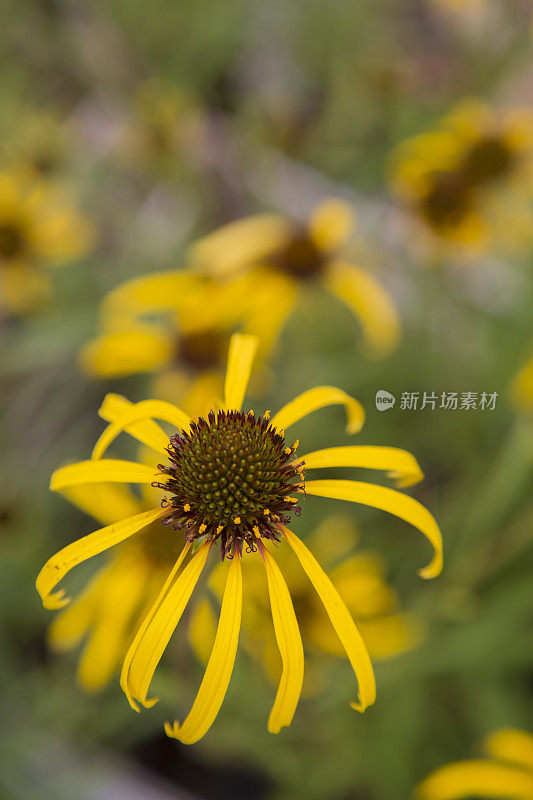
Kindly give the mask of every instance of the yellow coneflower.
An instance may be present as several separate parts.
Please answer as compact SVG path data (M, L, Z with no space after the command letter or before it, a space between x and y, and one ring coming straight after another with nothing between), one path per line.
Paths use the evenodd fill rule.
M134 537L115 548L109 561L97 572L83 592L56 616L48 630L48 642L53 649L60 651L72 650L84 642L78 663L77 678L80 685L86 692L95 693L104 689L121 664L134 633L153 604L168 573L179 555L182 545L168 528L155 523L144 529L142 537ZM149 510L162 499L162 491L147 484L142 485L140 498L133 493L130 488L116 483L82 484L61 488L68 479L69 466L58 471L52 479L52 489L60 491L79 508L105 526ZM140 450L140 462L150 466L152 473L156 470L158 459L151 449L142 446ZM102 413L105 419L105 408L126 407L126 400L117 396L109 395Z
M256 311L246 329L260 338L262 348L270 349L298 300L300 291L317 282L349 308L360 323L368 352L377 357L386 356L393 350L399 340L399 321L395 305L385 288L367 271L353 263L345 250L354 230L354 218L350 205L339 199L329 199L317 206L306 226L279 214L260 214L228 224L210 233L191 248L190 257L193 267L221 279L252 270L251 279L255 278L250 294L256 305Z
M104 379L146 373L155 375L152 390L160 399L182 398L182 405L187 412L206 408L212 400L222 394L226 355L231 332L242 324L246 306L246 287L239 281L223 287L185 271L169 271L155 273L130 280L112 290L102 302L102 332L83 347L80 353L80 366L87 375Z
M16 170L34 179L50 179L60 172L67 160L70 147L68 127L49 109L22 108L11 120L2 149L6 162L16 166Z
M357 625L372 659L388 659L415 647L421 639L423 631L421 622L412 615L401 610L397 594L386 581L384 564L376 552L353 552L358 539L357 529L347 517L336 515L327 518L306 538L306 544L327 572ZM296 611L303 643L315 657L324 653L341 658L344 654L340 641L324 617L319 599L294 558L287 549L277 549L276 559L290 588L291 598ZM267 591L260 564L256 558L249 557L242 560L246 589L242 623L244 647L255 657L262 660L267 675L277 681L279 677L279 657L275 639L268 623L270 608ZM189 640L200 661L206 661L211 650L216 624L214 608L208 596L196 605L189 622ZM224 585L224 571L222 564L211 572L209 587L217 598L221 598ZM316 657L316 670L311 662L307 667L304 691L311 693L321 681L317 680L319 663Z
M0 298L0 307L12 313L23 313L31 311L48 295L50 288L48 268L58 266L82 257L89 251L93 237L92 227L86 218L63 200L57 189L17 171L0 173Z
M489 735L483 742L483 748L488 758L459 761L439 768L425 779L416 787L415 796L420 800L467 800L472 797L487 798L498 798L502 800L526 800L533 797L533 737L530 733L517 729L503 729Z
M470 99L463 101L444 118L436 129L408 140L400 145L393 154L390 179L393 192L425 230L437 241L454 243L476 249L484 248L496 234L516 244L529 236L533 219L528 208L527 192L531 193L531 169L533 165L533 114L530 109L518 108L498 112L479 100Z
M533 413L533 355L521 368L513 379L510 389L511 401L514 407L520 412L529 413Z
M336 447L296 457L297 443L287 444L285 431L297 421L321 407L340 403L347 411L349 432L359 431L365 415L359 403L340 389L324 386L308 390L284 406L272 419L241 410L258 343L254 337L233 335L230 344L222 409L194 420L170 402L151 400L121 407L104 402L104 416L111 421L95 445L91 459L54 474L54 488L61 489L80 484L110 482L155 485L166 493L161 505L105 527L65 547L45 564L37 579L37 588L46 608L61 608L69 602L64 589L54 589L73 566L122 542L157 520L173 527L186 542L158 597L131 642L122 669L121 684L133 709L152 706L157 700L148 696L151 680L170 638L181 617L214 545L229 565L214 644L197 697L183 723L165 724L167 734L189 744L198 741L209 729L220 709L230 680L237 649L242 609L242 550L260 553L266 570L275 634L284 667L268 726L272 733L291 723L299 699L303 677L303 647L288 587L266 543L284 541L292 549L318 594L353 667L358 683L358 698L351 705L362 712L375 700L375 680L368 652L345 603L306 545L287 526L293 513L298 513L298 495L306 494L356 502L384 510L417 527L434 546L433 559L420 573L425 578L435 577L442 568L442 540L439 527L427 509L411 497L390 488L354 480L304 480L304 470L338 466L384 469L402 486L411 485L423 476L415 459L405 451L384 447ZM123 430L160 454L159 477L145 464L103 458L109 446ZM154 419L170 423L178 430L170 439Z

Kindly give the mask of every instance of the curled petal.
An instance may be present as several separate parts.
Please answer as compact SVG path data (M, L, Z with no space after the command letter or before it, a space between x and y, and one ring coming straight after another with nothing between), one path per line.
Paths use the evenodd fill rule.
M123 666L121 677L121 685L126 694L131 705L135 710L139 710L136 699L147 708L157 703L157 698L148 699L147 694L154 672L192 594L206 561L211 544L206 543L197 552L178 577L174 580L184 557L183 551L160 594L138 632L128 651Z
M362 712L370 705L374 703L376 695L376 684L372 664L364 642L344 602L330 579L322 569L310 551L296 535L285 527L283 533L320 598L335 630L345 650L356 676L358 685L358 701L351 703L352 707Z
M73 567L123 541L164 515L166 511L158 507L100 529L68 545L48 560L41 570L36 580L36 587L46 608L60 608L70 603L70 598L66 597L64 589L51 593L57 584Z
M165 448L168 443L168 437L158 424L151 419L144 419L129 424L125 429L126 432L159 454L165 452ZM109 422L115 422L121 418L127 409L133 408L135 404L118 394L108 393L104 399L103 403L98 412L100 417Z
M344 480L323 480L305 482L306 493L318 496L355 502L376 508L392 514L404 520L420 530L432 544L434 549L434 555L431 561L426 567L419 570L420 576L424 578L432 578L441 573L443 560L442 551L442 536L439 526L430 512L420 503L411 497L389 488L363 482Z
M365 416L364 410L359 402L340 389L332 386L319 386L304 392L285 405L272 419L272 426L278 429L286 430L291 425L311 413L326 406L339 404L344 405L347 416L347 432L351 434L358 432L363 427Z
M397 487L405 487L413 485L422 480L424 476L415 458L408 452L399 448L379 446L346 446L330 448L313 452L303 456L299 460L304 460L306 469L310 469L330 467L354 467L385 470L390 478L394 479Z
M268 730L272 733L279 733L282 727L290 725L300 697L304 672L304 653L299 628L289 590L277 563L268 551L263 546L261 550L267 575L269 595L276 639L282 660L283 669L276 698L269 717Z
M53 473L49 487L53 491L60 491L66 488L82 484L114 482L121 483L150 483L154 481L155 474L153 468L139 463L122 460L111 459L82 461L59 469Z
M113 422L108 425L97 441L93 449L92 458L96 460L101 458L114 439L132 423L142 420L155 418L166 421L180 429L185 429L189 426L190 418L180 409L171 403L160 400L147 400L134 404L132 408L127 409ZM162 452L166 452L164 447L168 446L169 437L162 431L164 442L161 438Z
M251 373L252 366L258 344L256 336L235 334L231 338L230 343L224 390L225 402L225 408L239 411L241 409Z
M242 572L240 556L235 556L230 563L222 604L220 617L212 652L199 690L190 712L181 726L176 720L172 725L165 723L165 730L168 736L177 739L186 744L193 744L203 737L212 724L219 711L226 693L232 673L237 650L241 619L242 605Z

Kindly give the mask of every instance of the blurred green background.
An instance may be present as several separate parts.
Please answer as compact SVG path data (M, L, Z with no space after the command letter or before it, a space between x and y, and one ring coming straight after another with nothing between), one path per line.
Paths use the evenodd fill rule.
M34 314L1 313L0 633L0 797L9 800L45 799L274 798L278 800L405 800L420 779L441 763L468 756L477 739L498 726L532 727L533 651L531 637L533 428L529 419L509 402L509 384L529 355L533 336L533 251L485 251L466 267L444 252L432 269L407 235L388 188L387 169L392 148L407 137L429 130L463 96L533 106L533 63L528 2L487 0L472 11L441 0L360 0L239 2L30 0L24 3L2 0L0 152L2 170L29 161L39 146L46 152L46 179L62 185L95 226L95 244L88 254L54 273L52 299ZM179 632L156 676L161 705L142 715L133 715L115 680L101 696L87 697L75 684L76 654L51 655L44 636L50 620L34 589L35 575L52 552L95 527L93 521L47 490L50 474L59 464L86 458L102 427L95 411L108 390L138 401L149 395L145 377L93 382L82 375L76 361L79 348L97 332L98 305L105 293L126 279L152 271L185 266L186 247L217 225L266 208L304 218L324 196L342 195L353 206L374 269L397 303L404 332L397 350L385 361L366 360L358 347L357 324L348 312L319 290L307 293L286 327L272 365L274 381L254 407L276 409L297 393L320 383L338 385L362 401L368 417L357 443L401 446L416 455L427 478L411 492L438 518L446 544L443 576L428 584L415 575L428 557L427 544L414 531L379 512L354 506L349 511L361 530L361 548L379 550L403 606L423 619L428 635L416 649L376 665L378 700L363 716L348 709L354 681L346 661L329 659L325 691L301 702L292 726L274 737L265 730L272 689L257 665L240 652L227 698L212 731L197 745L188 748L165 738L160 722L190 698L202 674ZM154 78L170 82L181 96L178 143L122 138L122 131L135 123L139 85ZM402 410L398 399L403 392L498 392L495 410ZM341 412L335 407L297 426L306 450L346 443ZM307 505L296 529L302 536L338 504L317 499ZM376 411L374 396L382 388L397 396L394 409ZM89 563L68 579L79 587L95 567Z

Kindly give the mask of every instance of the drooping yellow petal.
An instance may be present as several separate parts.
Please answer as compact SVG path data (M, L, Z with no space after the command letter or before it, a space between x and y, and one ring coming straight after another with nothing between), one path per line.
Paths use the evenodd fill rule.
M533 775L511 766L480 760L470 760L450 764L439 768L419 784L416 788L415 794L418 800L470 800L471 797L492 798L499 800L529 800L533 795Z
M214 643L216 632L216 620L211 602L206 596L198 602L191 613L188 628L188 638L192 648L198 660L205 664L207 663Z
M211 543L206 543L198 551L174 582L167 589L163 596L162 592L150 612L148 624L144 628L130 661L125 683L122 687L126 693L131 705L138 710L134 701L137 700L146 707L154 705L158 698L149 699L147 695L154 672L191 596L205 564Z
M397 487L405 487L413 485L422 480L424 476L415 458L408 452L399 448L380 446L345 446L324 449L304 455L299 460L304 460L306 470L311 469L331 467L355 467L382 470L386 470L389 478L394 479Z
M256 337L248 335L234 334L231 338L230 343L224 389L224 402L225 408L240 411L246 392L258 343Z
M83 649L78 663L77 676L78 683L86 692L94 694L102 691L109 682L119 665L130 635L131 625L142 596L147 577L145 564L137 560L128 559L116 565L113 578L109 583L105 595L101 595L91 633Z
M260 357L268 355L275 347L288 317L294 309L300 289L297 282L289 276L278 271L260 268L253 271L253 276L255 282L252 286L247 303L247 312L243 332L254 335L258 338L258 352Z
M442 571L442 534L436 521L429 511L420 503L411 497L389 488L363 482L344 480L323 480L305 482L305 493L330 498L356 502L388 512L404 520L420 530L433 545L434 553L432 560L426 567L419 570L419 574L424 578L436 577Z
M264 546L261 550L266 570L271 608L275 634L282 661L283 668L276 698L269 717L268 730L272 733L279 733L282 727L290 725L300 697L304 673L304 653L299 628L289 590L277 563Z
M155 600L148 609L131 643L125 656L121 672L120 681L120 685L126 696L131 707L136 711L140 711L138 704L134 701L130 688L130 673L132 662L137 652L139 645L155 615L159 609L171 585L190 549L191 544L187 542L184 546L179 556L157 595ZM147 701L148 705L153 705L157 700L150 702Z
M157 423L150 419L144 419L129 424L125 429L126 432L159 454L166 453L165 448L168 444L168 436ZM135 404L120 395L109 393L104 399L103 403L98 412L100 417L110 423L115 422L121 419L126 411L133 408Z
M314 211L309 222L309 236L320 252L333 253L347 243L355 227L355 215L350 205L345 201L339 198L327 198Z
M191 296L196 296L202 287L202 282L198 276L185 271L162 271L138 277L121 284L106 295L102 304L102 315L105 321L111 321L118 315L123 319L122 315L128 313L135 319L142 313L159 312L179 310L190 302Z
M376 684L372 664L364 642L345 604L330 579L324 572L310 551L298 537L288 529L283 528L284 535L314 587L346 652L357 679L358 687L358 701L351 703L352 707L362 712L370 705L374 703L376 695Z
M285 430L291 425L311 413L321 408L331 405L344 405L347 416L347 433L353 434L359 431L364 424L365 414L364 410L360 403L341 389L331 386L320 386L308 390L299 395L280 409L274 416L271 422L272 426L278 429Z
M60 608L70 603L70 598L66 597L64 588L55 593L51 592L57 584L73 567L121 542L150 524L168 512L160 508L155 508L98 530L68 545L49 559L41 570L36 580L36 588L42 599L45 608Z
M143 400L127 409L113 422L108 425L97 441L93 449L92 458L96 460L101 459L107 449L117 436L133 423L143 420L155 418L166 421L180 429L188 428L190 421L189 416L175 405L161 400ZM165 436L165 447L168 447L169 437Z
M372 355L381 358L390 354L396 348L400 335L400 323L397 311L391 297L382 285L369 273L350 264L338 261L330 265L324 276L325 283L330 291L344 303L360 322L364 336Z
M105 333L88 342L82 349L79 356L79 363L84 373L92 377L105 378L120 377L154 371L159 368L170 359L172 352L172 342L170 337L163 332L139 326L134 329Z
M290 221L277 214L261 214L236 221L223 226L201 239L191 248L189 256L192 266L196 269L217 276L233 276L239 271L262 263L264 259L278 251L290 238L293 226Z
M193 744L203 737L212 724L219 711L226 693L233 669L237 650L240 629L242 606L242 570L240 557L236 554L230 563L222 604L220 617L212 652L199 690L190 712L181 726L175 720L172 726L165 722L165 730L168 736L175 738L186 744Z
M156 473L153 468L139 463L115 459L96 460L91 460L79 462L56 470L51 477L50 487L51 491L60 491L68 487L75 486L81 484L113 482L120 483L153 483Z
M507 762L516 764L527 769L533 773L533 734L522 730L509 728L496 731L484 739L484 749L490 756Z
M103 525L108 525L140 513L149 506L142 504L129 487L119 484L103 484L96 483L72 486L61 491L62 496L67 498L70 502ZM150 504L152 508L161 498L161 491L159 497Z

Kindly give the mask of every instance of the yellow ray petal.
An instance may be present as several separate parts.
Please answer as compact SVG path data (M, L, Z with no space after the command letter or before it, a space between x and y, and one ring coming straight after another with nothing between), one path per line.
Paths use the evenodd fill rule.
M533 772L533 735L523 730L509 728L496 731L484 739L484 748L489 755L495 758L519 765Z
M344 480L323 480L305 482L305 493L330 498L355 502L382 510L392 514L404 520L420 530L433 545L434 553L432 560L427 566L418 571L422 578L430 578L435 577L442 571L442 534L436 521L429 511L420 503L411 497L389 488L363 482Z
M258 338L258 352L261 358L268 355L275 347L289 315L293 311L300 290L296 281L283 273L268 269L255 269L251 276L255 281L250 290L250 295L247 304L247 318L242 332L254 335Z
M121 564L117 565L105 595L100 597L96 617L90 637L84 647L78 663L77 678L79 684L86 692L94 694L103 690L110 680L119 665L129 637L132 622L142 596L147 577L146 568L141 562L129 559Z
M142 443L154 450L159 454L166 453L165 448L168 444L168 436L157 423L150 419L144 419L144 420L131 423L125 429L126 432ZM133 408L135 404L120 395L109 393L106 396L98 412L100 417L109 422L114 422L122 418L126 410Z
M230 564L223 598L219 623L212 652L196 698L188 715L181 726L176 720L173 725L165 722L165 730L168 736L175 738L186 744L193 744L203 737L212 724L219 711L226 693L232 673L237 650L240 629L242 606L242 570L240 557L235 555Z
M324 572L312 554L299 538L288 529L283 528L284 535L314 587L346 652L357 679L358 687L358 701L351 703L352 707L361 712L374 703L376 695L375 679L372 665L368 652L361 636L345 604L330 579Z
M290 238L292 231L291 222L276 214L262 214L243 219L223 226L201 239L191 248L189 256L192 267L219 276L231 276L241 270L258 264L281 248Z
M120 686L126 695L131 707L136 711L140 711L138 704L134 701L130 689L130 673L132 661L136 654L140 643L166 595L191 547L191 543L186 543L174 565L163 584L155 599L148 609L146 614L137 630L125 656L121 672L120 681ZM156 702L155 699L152 704Z
M137 329L125 330L103 334L88 342L81 350L79 356L79 363L84 373L92 377L107 378L120 377L147 372L151 372L159 368L170 359L172 352L172 342L169 336L147 328L144 331L140 325Z
M280 409L274 416L271 422L273 427L283 430L309 414L321 408L331 405L344 405L347 416L347 433L353 434L359 431L364 424L365 414L364 410L360 403L341 389L330 386L320 386L308 390L299 395Z
M195 296L202 286L202 280L197 276L185 271L163 271L135 278L120 285L106 295L102 304L102 313L104 320L108 319L112 320L119 313L129 312L133 318L138 317L140 313L178 310L189 303L191 296Z
M65 488L81 484L113 482L120 483L152 483L157 475L153 468L139 463L115 459L95 460L78 462L56 470L51 477L50 487L51 491L60 491Z
M166 421L180 429L189 428L190 418L183 411L173 404L160 400L144 400L127 409L113 422L108 425L95 444L92 455L92 459L99 460L116 437L133 423L142 420L155 418ZM165 447L168 446L169 437L165 435L165 445L161 451L165 453Z
M439 768L417 786L415 794L418 800L468 800L474 796L511 800L529 800L533 795L533 776L527 773L510 766L481 760L472 760L450 764Z
M290 594L282 574L276 562L269 552L263 547L261 549L267 576L270 601L276 639L282 660L283 668L276 698L269 717L268 730L272 733L279 733L282 727L290 725L300 697L304 673L304 653L299 629Z
M231 337L224 388L224 404L226 409L240 410L245 396L258 343L256 337L247 335L235 334Z
M150 619L137 643L136 649L131 658L127 675L127 692L123 685L131 705L135 708L135 699L147 708L157 702L157 698L148 699L147 695L154 672L191 596L205 564L210 547L210 542L202 546L166 592L164 597L160 596L149 615Z
M206 597L201 599L195 606L191 614L188 629L188 638L192 648L198 660L205 664L207 663L214 643L216 632L216 620L210 600Z
M67 498L70 502L103 525L108 525L140 513L146 508L134 494L129 487L117 484L103 484L96 483L72 486L61 491L62 496ZM149 505L153 507L161 498L162 494L160 491L160 496Z
M36 581L36 587L46 608L61 608L69 603L70 598L66 597L64 588L54 594L52 591L59 581L76 565L106 550L124 540L164 515L167 511L160 508L155 508L98 530L68 545L49 559L40 571Z
M309 229L310 237L320 251L330 253L334 252L347 243L355 227L355 215L350 205L345 201L339 198L327 198L314 211L309 222Z
M350 264L335 261L328 269L324 277L326 285L331 292L342 301L357 318L361 325L365 339L373 355L380 358L388 355L396 348L400 335L400 323L397 311L392 299L386 290L372 275Z
M422 480L424 476L415 458L408 452L399 448L379 446L344 446L324 449L307 454L298 459L305 461L305 469L312 469L330 467L356 467L382 470L386 470L389 478L394 479L397 487L405 487L413 485Z

